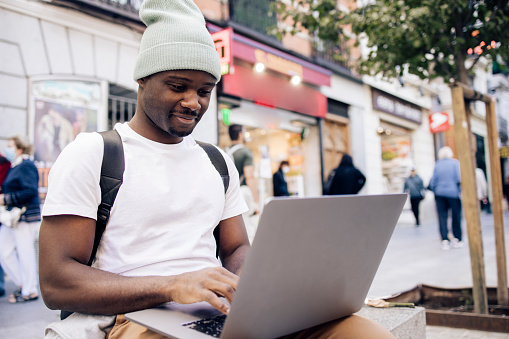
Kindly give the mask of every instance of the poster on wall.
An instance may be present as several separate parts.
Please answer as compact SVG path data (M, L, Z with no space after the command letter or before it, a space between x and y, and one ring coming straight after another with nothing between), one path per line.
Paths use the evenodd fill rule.
M97 82L74 80L63 80L46 79L42 80L32 80L31 85L30 97L31 109L31 123L30 134L34 147L34 160L39 172L40 181L39 185L40 196L43 201L47 188L47 178L51 167L62 150L82 132L90 132L97 131L99 127L99 118L105 109L103 102L104 97L102 84Z
M34 160L49 168L65 146L75 139L79 133L96 131L98 127L98 116L102 103L102 93L100 83L79 81L55 80L33 81L32 86L33 122Z

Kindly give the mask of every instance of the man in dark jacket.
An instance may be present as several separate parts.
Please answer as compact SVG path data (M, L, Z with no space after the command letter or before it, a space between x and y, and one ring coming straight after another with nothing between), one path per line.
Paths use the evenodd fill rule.
M413 213L416 220L416 226L420 226L419 207L420 202L423 200L425 191L424 187L423 182L419 175L416 174L415 168L412 168L411 171L410 176L405 179L404 186L404 190L410 197L411 208Z
M288 173L289 169L289 165L288 161L282 161L280 164L278 171L275 172L273 176L273 184L274 196L288 196L290 195L288 191L287 183L285 179L284 174Z
M365 183L366 179L364 175L353 165L353 161L351 156L347 154L344 154L337 169L336 169L328 195L338 195L357 194L361 190Z

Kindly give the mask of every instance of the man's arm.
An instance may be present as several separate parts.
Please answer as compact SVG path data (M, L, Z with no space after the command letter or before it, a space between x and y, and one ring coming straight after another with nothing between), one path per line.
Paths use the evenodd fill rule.
M219 225L220 235L219 244L220 242L220 258L223 266L231 272L239 275L244 263L248 251L250 247L248 238L243 220L241 215L224 220L222 220Z
M238 276L221 267L206 269L175 276L127 277L86 266L92 250L95 230L95 220L71 215L44 217L41 227L39 242L39 271L41 292L45 303L51 309L58 309L89 314L114 315L149 308L165 302L173 301L184 304L205 301L224 313L228 313L229 307L219 296L224 296L230 303L238 282ZM231 264L240 262L241 253L238 241L225 241L225 260ZM235 234L233 227L226 225L223 237L227 237L229 233Z

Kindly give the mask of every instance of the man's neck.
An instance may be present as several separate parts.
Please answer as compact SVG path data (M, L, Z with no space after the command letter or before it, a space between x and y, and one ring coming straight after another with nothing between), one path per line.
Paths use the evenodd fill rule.
M239 140L234 140L233 142L232 140L232 145L243 144L243 142Z

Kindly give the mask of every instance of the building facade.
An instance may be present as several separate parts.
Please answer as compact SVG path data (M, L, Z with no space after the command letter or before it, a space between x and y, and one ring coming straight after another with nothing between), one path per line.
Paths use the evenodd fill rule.
M430 116L437 112L446 112L453 125L448 86L426 85L409 76L403 85L354 74L345 62L333 58L337 53L352 53L352 57L358 57L358 51L327 45L304 34L285 36L280 42L267 30L277 23L275 17L267 15L271 1L223 0L195 0L206 19L222 61L223 76L213 94L209 109L193 134L195 138L216 144L223 148L229 146L228 125L235 123L245 125L249 138L247 146L253 151L262 200L272 197L272 176L282 160L289 160L291 169L287 177L291 194L298 196L317 196L322 194L322 183L346 152L352 156L355 164L368 178L361 194L401 193L404 179L414 166L427 184L431 177L437 149L442 145L453 145L452 129L435 133L430 130ZM35 145L34 157L41 172L41 190L43 194L49 169L61 150L80 132L105 130L132 117L136 108L137 84L132 77L141 37L145 27L137 16L141 0L79 0L63 1L1 0L0 8L0 149L4 149L8 138L13 135L27 136ZM472 129L481 139L487 136L481 108L472 120ZM428 199L430 215L434 215L432 199Z

